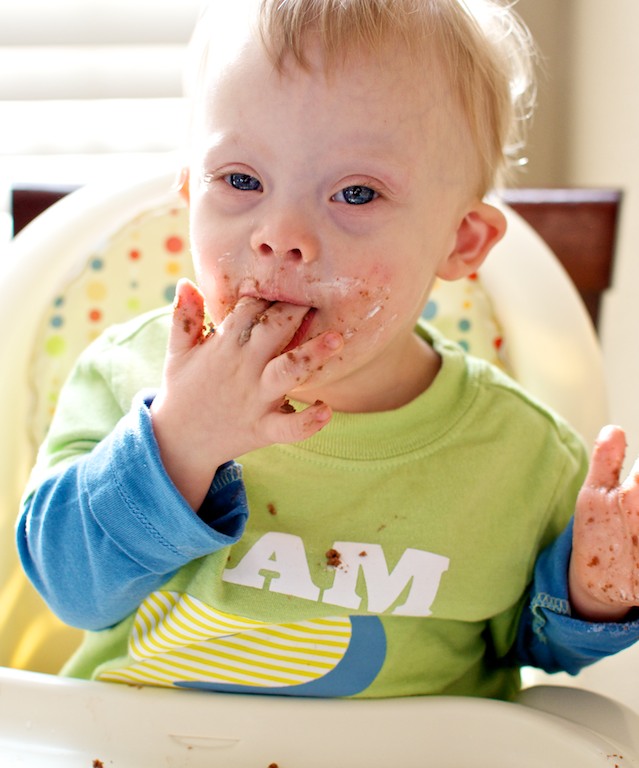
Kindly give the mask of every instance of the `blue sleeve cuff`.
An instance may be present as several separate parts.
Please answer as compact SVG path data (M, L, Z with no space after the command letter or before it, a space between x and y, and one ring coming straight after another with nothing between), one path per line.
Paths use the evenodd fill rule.
M130 413L122 419L109 438L96 448L94 460L85 464L82 486L92 492L87 503L102 530L131 560L144 565L150 571L168 573L189 561L236 542L243 532L248 513L240 466L231 462L218 469L199 514L195 514L169 478L161 461L159 449L153 432L148 400L135 401Z
M524 611L520 625L517 646L517 655L521 664L538 667L548 672L564 671L574 675L584 667L604 657L618 652L634 644L639 638L639 611L633 609L624 620L619 622L588 622L572 616L568 588L568 572L572 547L573 524L572 519L560 536L542 552L536 564L529 605Z

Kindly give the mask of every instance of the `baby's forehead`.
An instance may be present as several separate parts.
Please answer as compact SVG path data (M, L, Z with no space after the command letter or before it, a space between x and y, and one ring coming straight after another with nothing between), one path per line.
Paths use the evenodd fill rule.
M276 71L280 71L292 62L303 68L307 67L312 40L318 40L327 76L337 78L348 66L357 67L361 56L375 57L379 67L394 66L398 58L402 58L407 79L439 86L442 98L451 102L451 123L461 105L462 119L471 126L471 143L482 167L478 189L483 192L493 183L495 171L503 165L506 151L521 146L516 111L524 108L531 80L524 61L529 52L506 6L495 0L319 0L236 0L231 5L215 0L210 6L212 13L196 29L186 78L187 92L197 100L202 94L203 73L221 73L249 35L251 45L263 46ZM512 76L520 84L515 105ZM512 46L520 44L523 52L515 52Z
M253 31L247 31L243 40L236 38L234 47L219 52L209 60L206 74L207 86L202 94L205 98L220 90L228 91L238 84L262 82L272 94L271 86L275 84L280 102L300 100L300 90L311 92L330 108L341 102L370 105L387 104L388 123L410 116L423 116L444 104L451 119L463 119L459 113L462 108L439 49L434 46L422 49L418 57L396 36L382 41L373 49L355 41L343 50L328 49L319 35L311 32L305 37L300 59L293 50L287 50L279 61L275 60L265 40Z
M476 167L474 146L460 105L451 94L435 62L416 61L404 48L392 49L384 57L358 46L350 57L335 59L327 63L319 41L309 46L304 64L290 55L278 70L261 45L247 44L222 66L212 66L197 112L195 140L200 151L216 157L221 154L214 147L242 147L256 161L278 154L273 148L281 145L281 136L286 136L288 160L302 167L309 157L323 156L321 167L305 165L318 178L344 166L373 169L382 167L395 178L401 177L407 184L428 165L429 179L464 180Z

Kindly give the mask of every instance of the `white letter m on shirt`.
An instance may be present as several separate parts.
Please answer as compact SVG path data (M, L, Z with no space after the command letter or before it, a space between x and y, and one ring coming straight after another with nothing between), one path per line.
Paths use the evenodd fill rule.
M390 573L381 545L349 542L335 542L334 547L340 554L342 566L336 570L333 586L323 593L322 602L358 610L362 599L356 592L359 571L363 574L367 595L367 611L374 613L382 613L390 608L408 587L407 599L392 611L393 616L430 616L431 606L436 596L443 573L449 568L449 558L429 552L407 548Z

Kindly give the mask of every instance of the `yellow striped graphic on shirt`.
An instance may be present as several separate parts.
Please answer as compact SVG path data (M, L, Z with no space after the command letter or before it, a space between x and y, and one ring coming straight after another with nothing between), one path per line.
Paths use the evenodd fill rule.
M326 618L287 624L269 624L223 613L216 610L190 595L164 591L158 591L149 596L140 607L135 618L128 651L135 662L124 668L102 672L99 679L122 682L169 686L179 682L210 682L239 685L276 687L301 684L322 677L337 665L347 650L351 635L350 621L346 618Z

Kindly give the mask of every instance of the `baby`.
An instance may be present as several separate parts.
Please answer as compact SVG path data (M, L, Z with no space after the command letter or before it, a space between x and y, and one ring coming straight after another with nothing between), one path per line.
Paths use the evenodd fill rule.
M491 0L236 0L211 3L194 34L189 159L181 182L190 206L191 245L198 285L179 283L175 305L109 331L85 352L68 381L27 492L18 526L18 544L25 569L50 606L67 622L91 631L64 673L96 679L201 689L315 696L382 696L452 694L513 698L519 687L519 667L528 664L573 672L639 638L639 469L620 487L625 437L618 427L603 431L589 465L582 445L569 426L490 365L468 356L419 320L435 277L454 281L474 273L506 230L504 216L485 200L513 145L528 81L529 38L509 8Z

